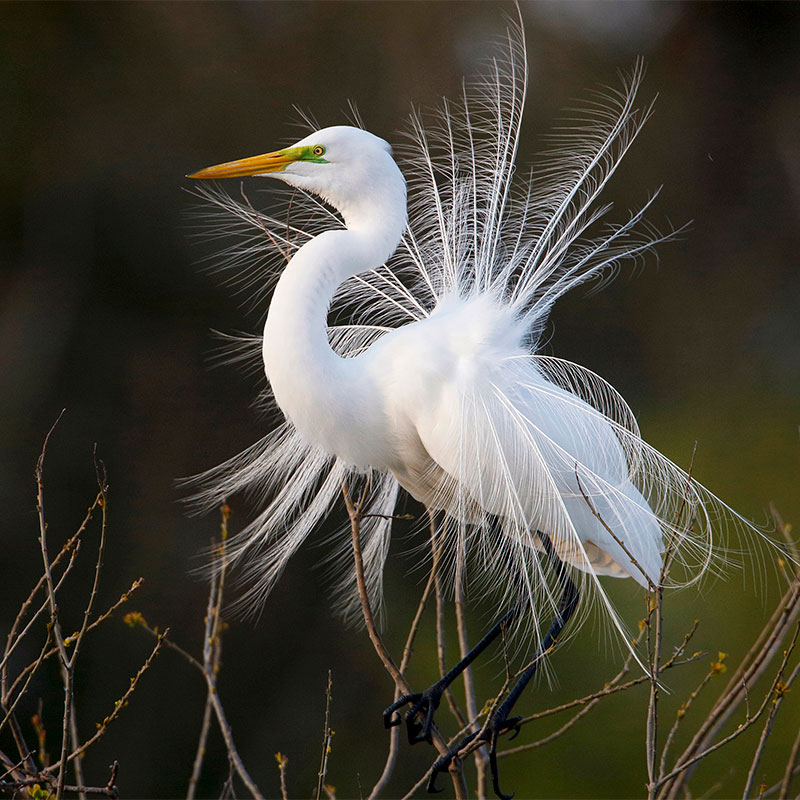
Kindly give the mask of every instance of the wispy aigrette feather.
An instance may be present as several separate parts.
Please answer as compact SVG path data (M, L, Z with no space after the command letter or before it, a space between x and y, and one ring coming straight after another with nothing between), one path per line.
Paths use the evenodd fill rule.
M450 515L444 530L445 569L451 580L468 581L495 595L498 608L514 604L525 608L518 625L537 638L540 615L551 618L558 601L535 531L543 530L620 632L624 631L598 575L630 576L645 587L659 582L663 552L675 553L670 583L685 584L722 565L726 555L722 542L733 530L745 535L755 529L643 440L632 412L614 388L586 368L536 352L552 306L565 293L587 282L609 280L623 260L638 260L677 231L658 232L644 219L657 193L646 199L641 208L612 223L601 193L650 114L651 104L636 105L644 67L638 61L619 89L599 93L553 134L551 146L530 175L517 174L517 160L528 77L522 32L513 30L483 79L467 86L457 103L445 102L430 118L414 112L395 155L408 185L408 229L387 264L347 279L335 296L327 335L335 351L346 358L364 357L373 346L390 350L394 333L420 320L482 372L467 369L453 378L454 395L436 399L448 424L419 436L438 468L414 479L429 505ZM288 420L244 453L198 477L198 504L206 507L245 490L264 510L229 543L248 586L240 607L258 610L292 556L336 504L342 481L365 473L304 438ZM213 267L257 306L266 306L268 291L298 248L322 232L343 227L342 219L315 195L289 189L290 207L270 214L255 210L246 196L237 198L215 187L198 191L211 205L209 235L234 238ZM370 512L362 531L370 600L379 606L393 511L402 476L378 467L369 473ZM338 558L345 566L338 588L342 613L351 616L356 598L345 535ZM237 338L237 359L247 351L247 341ZM262 340L252 337L253 354L258 358Z

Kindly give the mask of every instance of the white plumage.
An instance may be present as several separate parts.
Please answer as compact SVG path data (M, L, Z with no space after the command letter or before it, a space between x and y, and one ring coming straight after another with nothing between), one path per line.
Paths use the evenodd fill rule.
M234 538L230 550L251 585L243 603L255 608L267 596L289 559L335 503L343 478L370 473L371 516L363 520L363 548L372 602L379 604L391 522L399 484L429 508L445 510L453 522L443 535L449 578L470 583L493 605L520 603L523 630L537 638L540 614L551 618L558 601L535 531L549 534L558 554L574 568L618 629L624 630L597 576L631 577L644 587L658 582L665 545L678 552L683 574L672 573L675 582L694 580L710 563L717 548L711 523L723 518L744 529L747 525L684 472L642 440L631 410L611 386L585 368L538 352L551 305L566 292L587 281L607 279L622 259L637 259L666 238L643 221L654 196L638 211L610 225L599 196L651 110L635 106L642 70L639 63L619 91L595 97L578 120L562 129L537 171L517 182L514 176L527 77L523 43L511 33L506 55L493 61L488 77L466 90L459 106L446 102L429 125L414 113L397 166L388 143L358 128L339 126L316 131L286 150L201 171L195 178L264 173L297 188L288 218L259 212L213 187L202 194L225 213L215 233L229 232L235 220L240 238L222 260L260 298L278 274L261 344L270 395L286 420L251 449L202 476L202 503L215 503L242 489L254 491L264 510ZM346 569L340 583L343 612L351 612L355 588L348 537L341 537L338 555ZM329 324L331 305L338 319Z

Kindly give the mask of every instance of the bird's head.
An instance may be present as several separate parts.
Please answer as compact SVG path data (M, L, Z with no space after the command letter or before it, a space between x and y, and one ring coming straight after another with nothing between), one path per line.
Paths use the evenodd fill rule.
M405 207L405 182L391 155L391 146L384 140L362 129L349 126L333 126L314 132L288 148L212 166L188 175L191 179L217 179L250 176L275 178L320 196L352 220L377 206L385 205L388 199Z

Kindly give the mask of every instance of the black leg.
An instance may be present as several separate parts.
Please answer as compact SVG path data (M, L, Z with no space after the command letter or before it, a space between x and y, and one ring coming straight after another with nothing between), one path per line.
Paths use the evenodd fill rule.
M517 615L517 609L512 609L504 615L474 647L452 668L438 681L422 692L402 696L383 711L384 724L387 729L402 723L402 718L393 716L395 711L407 704L412 704L405 714L409 742L412 744L423 741L432 742L433 715L440 703L445 690L500 634L506 625L510 623ZM417 721L417 714L424 714L424 721L421 723Z
M490 767L495 794L502 800L510 800L514 795L507 795L502 792L499 785L496 748L499 735L513 729L518 734L521 717L508 718L511 710L534 675L541 661L551 648L577 607L579 596L578 589L570 578L564 565L556 553L548 536L539 532L543 548L556 574L556 580L563 588L558 614L543 638L536 653L529 666L525 669L505 700L494 711L480 736L480 740L488 744ZM427 786L427 792L438 792L435 782L439 773L447 769L454 758L477 737L479 733L473 733L466 737L433 765Z

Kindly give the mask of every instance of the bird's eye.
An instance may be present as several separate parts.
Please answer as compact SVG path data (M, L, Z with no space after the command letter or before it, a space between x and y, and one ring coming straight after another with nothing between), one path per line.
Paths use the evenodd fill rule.
M318 145L313 147L312 151L313 155L318 157L323 155L326 151L325 147L321 145Z

